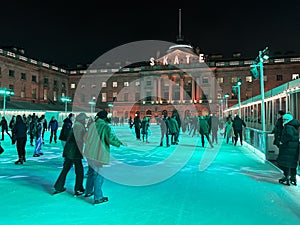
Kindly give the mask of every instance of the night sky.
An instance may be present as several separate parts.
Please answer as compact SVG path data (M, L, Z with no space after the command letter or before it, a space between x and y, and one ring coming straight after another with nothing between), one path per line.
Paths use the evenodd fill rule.
M74 66L78 63L91 63L102 54L116 47L133 41L150 40L159 40L175 42L178 34L178 9L182 8L182 33L187 41L194 46L198 46L203 54L209 54L221 53L227 58L236 52L241 52L243 56L255 58L260 50L268 46L273 54L292 52L300 55L300 1L283 1L276 3L277 1L185 1L140 1L140 3L132 3L128 1L121 3L114 1L104 3L100 0L96 1L87 0L78 2L74 1L39 1L31 0L23 1L10 0L0 2L0 46L17 46L25 49L26 55L32 58L58 65Z

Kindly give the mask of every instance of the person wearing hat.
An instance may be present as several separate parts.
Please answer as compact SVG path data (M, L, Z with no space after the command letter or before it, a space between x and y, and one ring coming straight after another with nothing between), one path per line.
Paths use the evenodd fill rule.
M54 186L55 190L53 194L61 193L66 190L65 186L66 176L74 164L75 168L76 179L74 188L75 196L83 195L84 191L83 184L84 175L84 171L82 161L83 157L82 155L84 142L84 138L86 130L85 127L86 119L89 119L85 113L81 113L76 117L74 125L69 132L63 153L64 161L63 168Z
M91 124L87 133L86 140L84 155L87 159L89 169L88 169L86 185L85 197L89 197L94 195L94 204L104 203L108 201L108 197L103 197L102 186L104 178L101 174L101 170L103 165L108 165L110 161L110 145L120 147L120 145L124 145L112 131L107 116L107 111L101 110L96 114L95 122Z
M278 167L282 170L284 174L283 178L279 179L279 183L287 185L294 184L292 185L297 185L296 176L296 171L299 158L299 131L300 123L297 119L293 119L293 116L288 113L283 115L283 128L280 140L279 150L279 154L277 159Z
M273 144L277 146L279 149L279 144L281 136L281 135L283 128L283 118L282 118L285 113L283 112L285 111L279 110L277 115L277 119L278 118L274 127L271 133L272 134L274 134L274 139Z

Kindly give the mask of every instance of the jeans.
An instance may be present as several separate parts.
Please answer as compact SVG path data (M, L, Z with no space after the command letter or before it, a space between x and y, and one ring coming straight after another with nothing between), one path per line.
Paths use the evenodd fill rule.
M88 175L86 183L86 189L85 194L90 194L94 192L94 200L99 200L103 198L102 186L104 179L100 172L102 166L100 166L93 162L88 160L88 162L89 166L87 175Z

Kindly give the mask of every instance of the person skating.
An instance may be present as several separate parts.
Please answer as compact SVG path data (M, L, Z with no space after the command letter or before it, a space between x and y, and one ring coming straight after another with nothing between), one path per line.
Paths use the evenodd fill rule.
M54 142L57 143L57 137L58 123L54 116L53 116L50 121L48 127L48 131L49 129L51 133L50 138L50 144L52 143L52 139L54 139Z
M299 157L299 131L300 123L297 119L293 119L293 116L290 114L284 114L283 117L283 128L279 144L279 154L277 159L278 167L282 170L284 175L283 178L279 179L279 183L287 185L294 184L292 185L297 185L296 176Z
M16 143L18 155L19 159L15 162L16 166L18 164L23 164L23 162L26 162L26 152L25 148L27 139L27 128L25 123L20 115L17 115L16 120L16 122L12 130L12 133L14 133L16 137Z
M54 185L55 190L52 194L57 194L65 191L67 189L64 187L67 175L74 164L75 170L76 177L74 189L74 195L77 196L82 195L84 192L83 184L84 174L84 170L82 162L83 156L82 156L84 141L84 136L86 132L85 123L88 118L85 113L80 113L76 118L74 125L71 129L68 135L66 143L63 151L63 155L64 159L63 168L59 176Z
M0 125L2 129L2 137L1 141L4 141L4 134L5 132L10 136L8 137L12 138L9 132L8 131L8 125L7 121L3 115L1 122L0 121Z
M104 179L101 172L103 165L108 165L110 161L110 146L112 145L120 148L120 145L124 145L112 131L107 118L108 113L104 110L102 110L97 113L96 117L95 122L91 124L89 129L87 133L84 155L87 159L89 167L88 171L88 175L86 183L85 197L89 197L94 195L94 204L99 204L108 201L108 197L104 197L102 190L102 186Z

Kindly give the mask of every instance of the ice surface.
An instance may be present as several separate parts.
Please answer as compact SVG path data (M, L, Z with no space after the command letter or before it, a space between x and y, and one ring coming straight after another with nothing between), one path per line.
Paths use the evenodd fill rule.
M118 225L163 225L234 224L245 225L249 224L298 225L300 221L300 193L299 186L284 186L278 183L278 179L282 177L282 172L270 163L261 159L245 146L234 146L222 142L223 138L219 137L219 145L215 144L215 148L211 149L208 145L202 149L199 137L192 137L187 134L181 134L179 145L168 147L158 147L160 135L159 126L151 125L151 135L147 144L140 141L135 141L134 132L125 125L114 127L117 135L129 146L118 148L112 148L112 162L110 166L106 167L107 173L111 172L112 180L105 179L103 186L104 195L110 197L108 202L93 206L93 197L87 198L73 196L74 181L75 175L73 169L69 172L65 186L68 191L52 196L53 186L62 168L63 159L61 155L62 151L60 142L49 144L49 132L45 133L44 155L38 158L32 157L34 148L27 141L27 161L22 165L15 165L13 161L17 160L16 146L10 144L9 137L5 136L6 140L1 142L6 151L0 156L0 184L1 198L0 224L7 225L19 224L75 225L99 224ZM132 170L117 170L125 166L132 167ZM87 170L87 163L84 159L85 173ZM148 181L153 184L142 185ZM164 180L162 176L170 176ZM122 183L118 179L125 183L128 179L128 184ZM131 181L136 185L129 185ZM173 175L168 174L172 170Z

